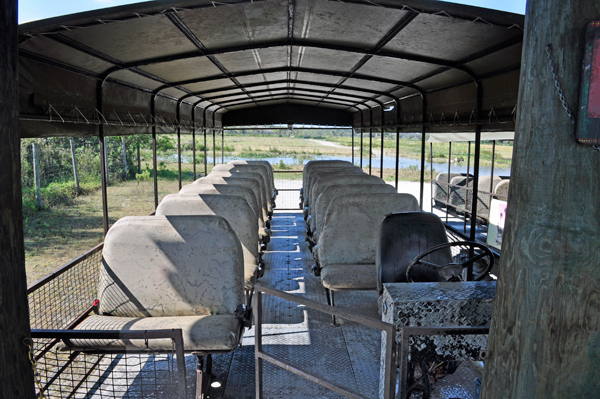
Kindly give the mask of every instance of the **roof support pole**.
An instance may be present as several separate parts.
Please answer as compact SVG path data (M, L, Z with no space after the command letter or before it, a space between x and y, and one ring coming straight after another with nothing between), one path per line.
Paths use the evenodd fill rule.
M155 99L154 95L151 102L151 115L154 121L152 128L152 147L153 169L153 185L154 197L155 211L158 206L158 192L157 169L157 147L156 124Z
M204 176L207 176L207 147L207 131L206 114L208 106L206 106L203 111L203 120L204 148Z
M212 118L212 129L213 149L213 167L216 166L216 138L215 119L215 111L213 111Z
M222 158L221 163L224 163L224 129L221 128L221 132L222 146Z
M360 138L360 167L362 170L363 166L363 127L364 127L362 111L361 112L361 119Z
M370 119L369 134L369 175L371 175L372 169L372 146L373 126L373 115L372 108L369 108Z
M197 180L196 179L196 139L195 134L196 130L195 111L195 104L192 108L192 148L193 170L193 181Z
M425 156L427 126L426 128L427 102L426 96L422 95L422 126L421 149L420 182L420 194L419 198L420 210L423 211L424 191L425 165L425 161L426 155Z
M177 132L177 142L178 164L178 185L180 191L182 187L182 185L181 152L181 130L180 113L180 109L181 101L178 101L178 103L176 109Z
M107 187L108 180L107 171L107 152L106 143L104 135L104 126L101 122L98 126L98 133L100 154L101 182L101 191L102 201L103 219L104 235L106 235L109 229L108 212ZM98 112L103 116L103 86L105 79L98 82L96 90Z
M352 127L351 134L351 139L352 157L352 162L354 165L354 139L355 131L354 127Z
M0 179L2 186L0 193L0 287L2 302L0 309L0 329L2 336L0 343L0 398L35 398L34 381L32 367L28 357L28 349L23 340L30 340L30 326L26 287L25 257L23 229L19 117L19 87L17 29L17 1L0 1L0 79L0 147Z
M399 145L400 123L401 115L400 104L400 100L395 98L396 106L396 148L395 171L395 187L398 191L398 184L399 164Z
M598 277L600 273L600 184L600 153L589 146L577 144L574 138L574 128L562 106L555 87L546 52L546 44L551 43L554 62L566 101L575 113L577 109L583 55L593 47L585 47L585 25L600 16L600 4L595 0L532 0L527 2L524 46L520 82L535 82L520 85L507 218L503 238L499 282L496 291L483 382L482 397L489 399L508 398L582 398L598 396L600 309Z
M383 104L381 107L381 145L380 172L380 178L383 179L383 175L384 157L384 113Z

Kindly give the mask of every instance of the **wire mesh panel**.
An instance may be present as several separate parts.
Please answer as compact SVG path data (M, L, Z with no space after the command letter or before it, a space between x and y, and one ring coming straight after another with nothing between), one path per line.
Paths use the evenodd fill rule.
M32 365L35 369L36 379L36 390L38 397L61 398L185 398L187 391L181 330L131 331L122 332L114 331L77 331L33 330ZM116 339L145 339L147 350L140 353L100 353L93 348L94 342ZM166 338L172 341L171 349L158 351L153 349L153 341ZM84 352L70 349L64 342L73 342L90 344L89 349Z
M32 329L59 329L66 328L83 313L90 308L97 297L97 288L100 269L103 244L100 244L88 252L39 281L28 288L28 297L30 313L30 323Z
M274 171L274 181L275 187L278 191L278 195L276 199L276 203L277 209L300 209L299 205L300 201L299 196L299 192L302 185L302 171Z

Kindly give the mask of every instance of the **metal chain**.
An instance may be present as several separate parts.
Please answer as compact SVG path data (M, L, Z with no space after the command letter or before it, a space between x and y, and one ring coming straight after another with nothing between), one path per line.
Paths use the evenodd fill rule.
M28 348L28 353L29 359L31 363L34 375L35 384L38 390L38 399L47 399L43 392L43 385L41 380L41 376L37 370L37 363L35 359L35 355L33 347L33 343L31 339L26 338L22 341Z
M554 67L554 61L552 55L552 47L550 43L547 43L546 47L546 51L548 59L550 69L553 77L554 83L557 90L558 96L562 105L573 126L575 126L576 122L574 117L572 113L564 96L558 77L558 75Z

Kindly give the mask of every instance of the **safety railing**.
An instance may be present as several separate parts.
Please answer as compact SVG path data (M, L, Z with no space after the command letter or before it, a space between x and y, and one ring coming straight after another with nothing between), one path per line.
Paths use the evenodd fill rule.
M408 383L409 357L412 362L424 361L438 357L436 353L429 354L423 348L431 347L422 340L415 339L418 337L447 336L459 337L478 335L489 335L489 326L467 327L420 327L408 326L399 328L399 352L398 356L399 372L399 399L406 399L410 398L411 393L420 381L413 381L409 387ZM473 360L480 360L484 357L479 353L464 357ZM428 372L424 372L421 376L421 380L429 377Z
M32 329L65 329L83 314L87 314L97 296L98 279L101 263L103 243L96 246L84 254L66 264L50 274L29 286L27 290L30 314L30 324Z
M24 343L29 347L31 361L35 376L36 393L38 398L70 398L75 397L96 398L172 398L187 399L187 386L182 333L181 329L136 331L102 331L33 329L31 332L32 340ZM138 352L122 351L101 351L93 349L93 345L112 340L139 340L145 343L146 349ZM171 340L171 350L153 350L153 342L166 339ZM84 344L86 351L70 349L71 343L75 346Z
M278 210L299 210L299 193L302 186L302 181L303 171L274 171L274 184L279 193L276 200L276 205Z
M321 378L313 373L293 365L278 357L264 352L262 345L262 317L263 313L262 304L262 295L265 294L274 296L284 300L299 304L312 309L369 327L386 332L385 357L384 399L394 399L396 384L396 362L395 329L394 325L375 319L353 314L337 308L292 294L258 284L255 284L255 293L254 319L255 323L255 357L256 399L263 399L263 360L344 396L349 398L364 399L368 398L360 393Z

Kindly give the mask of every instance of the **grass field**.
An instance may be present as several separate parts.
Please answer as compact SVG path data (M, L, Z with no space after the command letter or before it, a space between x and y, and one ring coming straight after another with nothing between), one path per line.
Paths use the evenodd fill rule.
M91 191L86 194L36 212L24 220L25 236L26 264L28 283L32 283L101 242L103 237L101 190ZM239 136L225 136L225 156L243 158L295 158L298 162L293 165L275 164L273 169L289 171L302 170L302 161L319 156L351 156L351 137L330 137L328 146L316 140L288 137ZM110 225L123 216L135 215L149 215L154 209L153 182L151 177L147 180L114 182L108 187L108 206ZM169 159L159 162L158 180L159 202L165 195L179 192L177 162L173 162L172 157L176 152L172 151L168 154L158 154ZM403 157L420 158L420 140L401 140L400 153ZM505 166L512 154L512 146L496 146L496 166ZM399 170L399 181L420 181L420 171L415 166ZM204 172L203 137L198 137L196 158L198 178ZM434 161L447 162L448 144L435 144L434 149ZM182 185L193 182L193 164L182 161ZM192 160L191 137L183 136L182 141L182 159ZM466 161L467 145L462 143L454 143L453 156L462 156ZM482 145L482 165L489 164L491 157L491 145ZM151 153L142 150L142 169L151 168ZM385 139L385 154L395 155L395 141ZM394 170L384 168L384 180L394 182ZM208 155L212 157L212 136L207 142ZM217 160L220 161L221 143L217 138ZM379 169L373 168L371 174L379 176ZM429 171L425 172L426 180L429 176ZM209 164L208 173L213 168ZM363 169L368 173L368 165Z

